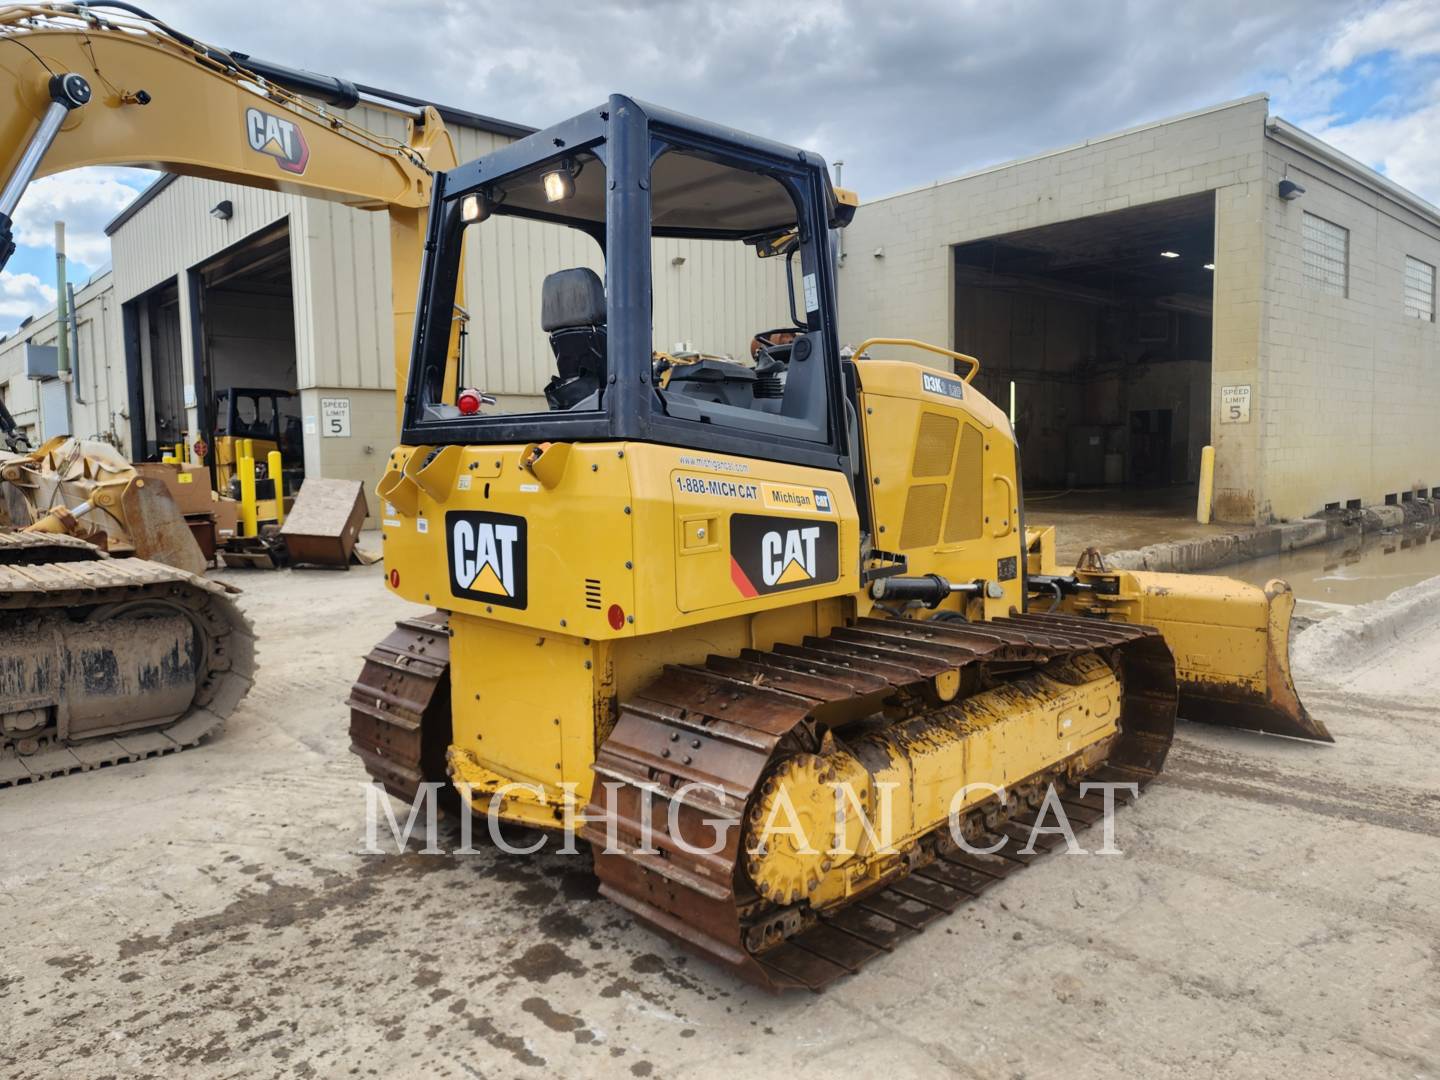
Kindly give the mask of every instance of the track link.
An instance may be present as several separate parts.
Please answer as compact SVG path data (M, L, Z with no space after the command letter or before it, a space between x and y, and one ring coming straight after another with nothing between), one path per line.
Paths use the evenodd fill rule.
M351 751L360 757L369 775L395 797L413 803L422 783L446 781L445 754L452 737L448 667L450 638L447 612L436 611L426 615L397 621L391 633L370 651L349 696Z
M250 690L255 674L254 629L230 597L234 589L164 564L135 559L109 559L82 541L40 534L0 533L0 635L18 634L39 620L62 618L67 625L135 612L188 619L195 644L195 693L181 715L166 724L126 726L124 715L105 718L116 721L76 737L66 737L64 728L40 731L45 740L37 752L22 754L0 739L0 788L165 754L195 746L218 729ZM144 625L116 621L112 633L118 636ZM95 680L94 671L68 672L61 679Z
M1124 689L1120 727L1106 759L1084 777L1146 785L1159 773L1171 740L1177 698L1173 659L1158 632L1148 627L1105 623L1064 615L1024 615L980 624L866 618L801 644L708 659L704 666L672 666L619 710L617 725L596 756L596 782L583 834L592 844L601 892L655 930L768 990L819 989L893 949L933 921L1034 860L1009 844L1004 855L971 855L935 834L923 839L907 875L889 879L842 908L814 913L803 903L781 908L758 897L741 866L745 816L774 764L790 753L816 752L831 714L934 708L925 689L945 673L1002 680L1086 651L1100 653L1120 673ZM724 822L725 847L711 855L688 852L666 831L672 799L680 835L706 836L706 822ZM1004 834L1023 841L1034 818L1022 813L1007 819L990 813L987 836L973 846L990 846ZM1099 797L1081 798L1073 787L1062 795L1073 821L1085 826L1103 815ZM690 783L718 786L726 799L677 794ZM613 814L618 845L607 850L606 822ZM1048 835L1035 845L1043 851L1060 839ZM644 836L657 855L639 851Z

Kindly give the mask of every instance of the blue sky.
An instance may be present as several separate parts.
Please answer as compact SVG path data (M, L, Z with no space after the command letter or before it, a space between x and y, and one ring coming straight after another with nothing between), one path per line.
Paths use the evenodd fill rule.
M1440 0L1211 0L1179 5L1148 0L1023 0L999 6L986 0L906 0L881 7L864 0L811 0L801 8L765 0L597 0L558 11L553 0L496 0L479 20L468 0L353 0L347 19L334 20L334 5L306 0L251 0L245 5L195 5L177 0L150 0L144 6L183 31L221 46L520 122L544 125L586 108L616 89L812 149L845 163L845 182L871 198L1254 92L1269 92L1273 111L1440 204ZM0 334L53 303L53 221L66 219L73 281L80 281L109 261L103 227L149 180L138 170L91 169L48 178L33 185L17 215L19 250L0 279Z

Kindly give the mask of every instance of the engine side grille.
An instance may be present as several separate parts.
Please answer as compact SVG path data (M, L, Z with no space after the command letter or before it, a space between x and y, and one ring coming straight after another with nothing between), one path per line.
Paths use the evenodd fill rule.
M983 528L983 433L977 428L967 423L962 433L953 476L950 500L945 522L944 541L948 544L975 539L981 536Z
M933 546L938 540L945 503L946 485L942 483L911 486L907 497L899 547L903 550L912 548Z
M911 474L916 478L942 477L949 474L959 422L956 418L933 412L923 412L919 425Z

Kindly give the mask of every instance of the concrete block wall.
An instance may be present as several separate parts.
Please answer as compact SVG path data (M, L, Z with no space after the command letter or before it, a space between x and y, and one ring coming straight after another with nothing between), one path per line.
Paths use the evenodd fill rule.
M1263 396L1256 401L1258 452L1265 464L1270 513L1282 519L1310 514L1331 503L1381 504L1391 495L1440 487L1440 326L1404 313L1403 278L1406 255L1440 266L1440 220L1428 220L1378 190L1277 138L1267 138L1265 196L1266 268L1260 336ZM1348 296L1327 295L1304 279L1302 221L1308 211L1349 230ZM1303 196L1289 203L1278 197L1278 182L1287 176L1306 188Z
M954 245L1114 210L1257 181L1263 169L1262 138L1268 103L1261 95L1211 109L903 193L863 202L844 238L845 257L839 277L842 340L855 343L867 336L915 336L948 346L953 340L954 284L950 250Z
M1249 423L1220 423L1222 389L1227 386L1251 386L1253 396L1264 396L1260 351L1265 269L1264 230L1265 188L1262 168L1245 180L1216 190L1215 263L1212 287L1212 355L1210 389L1210 437L1217 453L1213 508L1214 520L1251 525L1266 520L1269 512L1265 496L1265 465L1259 446L1260 417L1253 404ZM1257 143L1263 142L1263 116L1257 122Z
M307 476L358 480L364 482L370 514L374 516L376 508L374 492L376 483L384 473L389 453L399 441L397 431L396 395L393 390L361 389L350 387L313 387L300 390ZM321 399L346 399L349 403L351 435L347 436L324 436L321 406Z

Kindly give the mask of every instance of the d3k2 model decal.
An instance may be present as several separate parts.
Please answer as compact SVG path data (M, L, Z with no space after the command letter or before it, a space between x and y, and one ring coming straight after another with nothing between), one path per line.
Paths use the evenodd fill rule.
M453 596L521 609L527 607L527 566L526 519L515 515L472 511L449 511L445 517L450 581Z
M744 514L732 514L730 520L731 566L732 580L743 596L750 597L838 580L838 527L837 522Z

